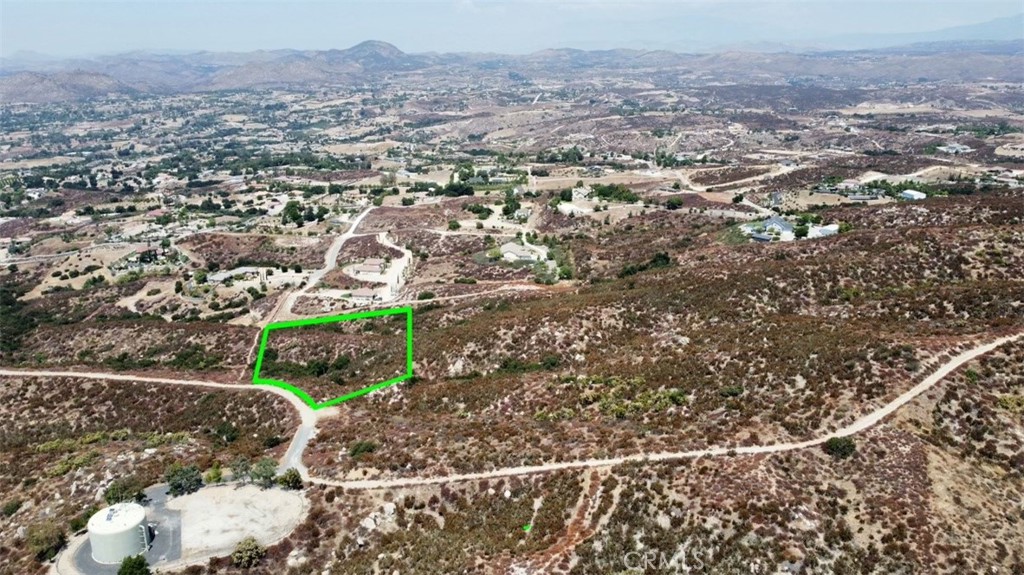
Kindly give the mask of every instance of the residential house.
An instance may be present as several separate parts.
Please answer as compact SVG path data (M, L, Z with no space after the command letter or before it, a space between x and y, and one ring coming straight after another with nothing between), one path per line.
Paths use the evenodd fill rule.
M836 235L839 233L839 224L830 224L823 226L813 226L815 225L809 226L807 238L810 239L814 239Z
M779 234L788 233L794 233L794 226L780 216L773 216L763 223L764 230L767 232L774 232Z
M376 289L368 288L358 288L351 293L351 297L354 301L369 302L378 301L381 299Z
M973 149L965 145L957 143L949 143L945 145L937 147L937 150L950 154L956 155L961 154L968 153L973 151Z
M927 194L916 190L908 189L900 192L900 198L913 201L920 200L927 198Z
M532 250L524 246L514 242L509 242L502 245L500 249L503 259L510 262L535 262L539 259L536 253Z
M578 201L585 200L589 198L592 192L590 187L585 186L583 187L577 187L572 189L572 201Z

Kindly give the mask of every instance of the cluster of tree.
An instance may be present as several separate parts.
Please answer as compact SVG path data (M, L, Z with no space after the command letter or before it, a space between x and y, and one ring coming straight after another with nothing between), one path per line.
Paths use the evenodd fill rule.
M263 458L254 463L244 456L239 456L231 464L232 475L234 480L244 484L251 483L265 489L269 488L276 484L286 489L297 490L302 488L303 482L301 475L296 469L290 468L280 475L277 475L277 462L271 458Z
M558 163L573 164L573 165L581 163L584 158L584 154L577 146L573 146L571 149L551 152L546 155L542 152L537 154L536 161L540 163L550 163L554 164ZM534 174L539 175L535 169Z
M311 222L316 221L321 222L329 215L330 210L324 206L318 206L315 211L312 206L306 206L303 211L301 202L294 200L290 200L286 204L282 214L282 224L294 223L296 226L301 227L307 222Z
M474 193L474 189L471 185L464 182L452 182L443 187L436 188L429 195L438 196L458 197L465 196L472 196Z
M1021 128L1011 125L1005 121L1001 121L996 124L975 124L957 127L956 133L962 133L964 132L971 133L979 138L984 138L990 136L999 136L1021 132Z
M166 470L164 479L168 486L169 493L173 496L180 496L196 492L203 486L203 480L199 469L194 465L183 465L179 463L174 463Z
M492 209L488 207L481 204L473 203L473 204L464 205L463 209L477 215L478 219L484 220L491 216L494 213Z
M654 159L655 164L659 166L668 168L680 166L688 166L694 164L694 161L688 158L677 158L675 154L671 154L667 151L663 149L658 149L655 154Z
M592 192L597 198L608 201L616 201L630 203L638 201L639 197L627 187L621 184L592 184Z
M412 184L409 188L409 192L429 192L432 188L436 188L437 184L431 182L417 181Z
M514 216L516 212L521 209L521 204L517 198L513 190L508 190L505 192L504 203L502 209L502 213L504 216L509 218Z
M647 263L637 264L630 264L624 267L617 275L621 278L631 276L648 270L669 267L672 263L670 256L664 252L657 252Z
M134 205L129 205L125 206L119 205L114 208L103 208L97 209L93 206L85 206L75 211L78 216L96 215L116 213L119 214L133 214L137 212L137 207Z
M108 505L113 505L118 503L127 502L143 503L146 497L143 491L144 486L140 479L134 476L128 476L123 478L119 478L112 481L104 492L103 497Z

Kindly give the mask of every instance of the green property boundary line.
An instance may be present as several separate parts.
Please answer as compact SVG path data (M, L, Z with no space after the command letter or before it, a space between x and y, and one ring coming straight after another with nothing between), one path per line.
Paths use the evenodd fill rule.
M315 318L273 323L263 328L252 380L253 384L272 386L287 390L301 399L314 410L330 407L412 378L413 374L413 307L402 307ZM345 321L403 314L406 316L406 372L402 375L323 402L318 402L303 390L286 382L259 377L270 333L275 330L342 322Z

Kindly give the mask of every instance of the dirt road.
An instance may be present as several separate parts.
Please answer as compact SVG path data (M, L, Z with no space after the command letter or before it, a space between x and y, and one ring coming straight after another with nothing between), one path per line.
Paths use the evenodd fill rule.
M365 217L373 210L371 206L358 215L352 222L348 230L341 235L337 236L325 255L324 266L311 274L303 287L287 295L267 317L267 323L291 319L295 319L291 311L298 299L306 294L311 290L329 273L337 267L337 258L346 241L357 235L356 230Z
M609 467L631 462L656 462L691 458L753 454L766 454L797 450L821 445L831 437L850 435L862 432L877 424L903 406L932 387L961 366L1005 344L1023 338L1024 333L1004 337L966 351L952 358L916 385L885 405L837 431L806 441L755 446L719 447L691 451L646 453L613 458L592 459L502 468L473 473L425 477L339 481L309 476L301 461L301 456L315 431L318 418L333 415L329 410L314 411L289 393L273 387L216 383L193 380L180 380L95 372L0 369L0 377L72 377L131 382L145 382L266 391L287 397L300 413L302 424L293 438L281 468L296 467L307 481L317 484L339 486L348 489L368 490L455 482L544 473L561 470Z

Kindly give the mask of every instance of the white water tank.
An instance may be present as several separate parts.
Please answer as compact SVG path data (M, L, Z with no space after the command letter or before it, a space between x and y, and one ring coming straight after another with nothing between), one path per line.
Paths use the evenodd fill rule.
M124 502L102 509L91 517L87 526L93 561L103 564L120 564L124 558L144 553L149 545L149 532L144 508L135 502Z

